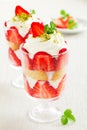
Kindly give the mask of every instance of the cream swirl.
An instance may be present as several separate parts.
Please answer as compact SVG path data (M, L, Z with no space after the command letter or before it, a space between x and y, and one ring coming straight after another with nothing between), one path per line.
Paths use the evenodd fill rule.
M41 24L42 21L34 15L35 16L30 17L28 20L24 21L14 21L13 19L9 20L5 23L7 23L7 28L8 30L11 26L15 26L18 30L20 35L24 37L28 32L31 26L31 23L34 22L40 22Z
M45 41L40 37L35 38L31 35L30 34L27 40L26 38L26 43L24 44L24 48L27 49L31 57L33 57L34 54L40 51L43 51L48 53L52 55L58 55L59 50L63 48L67 48L67 44L65 42L63 37L61 33L57 32L55 35L54 33L52 34L51 35L50 39Z

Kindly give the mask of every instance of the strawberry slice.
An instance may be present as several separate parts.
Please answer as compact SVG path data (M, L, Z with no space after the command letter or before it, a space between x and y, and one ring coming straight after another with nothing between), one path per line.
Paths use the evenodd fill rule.
M18 29L14 26L12 26L12 28L11 26L9 30L7 30L6 35L7 40L11 42L16 44L20 44L24 42L24 38L19 34Z
M57 96L57 94L56 89L51 86L50 86L49 82L46 81L43 86L44 88L44 94L46 94L46 98L52 98Z
M44 32L44 25L42 23L36 22L32 22L31 27L32 33L34 38L35 37L42 35Z
M64 69L63 68L64 66L65 68L68 63L68 53L66 48L62 48L59 52L59 54L56 64L56 70Z
M52 98L57 96L57 90L56 92L55 88L52 87L52 85L51 87L48 81L43 82L45 81L37 81L34 87L33 88L33 96L39 98Z
M54 19L53 21L57 27L58 28L68 28L68 21L63 19L64 18L57 18L59 19Z
M29 58L29 54L28 51L24 48L22 46L22 50L23 54L22 52L23 56L23 63L26 69L32 70L32 61L30 57Z
M55 67L53 66L55 65L54 58L49 54L45 52L38 52L34 55L33 62L33 69L36 70L50 71L54 70Z
M7 22L5 20L4 25L6 28L7 26Z
M40 82L38 81L37 81L33 88L33 95L32 96L34 97L41 98L43 93L42 94Z
M59 96L63 89L64 89L66 80L66 73L61 80L56 90L57 90L57 96Z
M32 91L33 91L28 82L28 80L27 80L25 75L23 73L24 83L25 89L28 94L32 96Z
M10 48L8 50L8 54L9 58L13 65L17 66L21 66L21 61L17 56L14 51Z
M27 14L28 16L29 12L19 5L17 5L15 9L15 15L19 15L23 13Z

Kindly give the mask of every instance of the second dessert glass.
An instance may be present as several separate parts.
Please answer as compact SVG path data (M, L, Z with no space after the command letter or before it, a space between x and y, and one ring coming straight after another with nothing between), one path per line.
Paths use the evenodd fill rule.
M19 49L21 44L24 43L28 36L31 32L30 33L30 28L32 21L38 21L43 22L40 19L35 16L34 17L35 12L34 10L30 10L29 12L19 5L18 4L15 8L14 15L10 20L6 20L4 24L4 26L5 36L8 43L8 55L10 63L11 68L13 68L17 74L16 79L13 80L12 83L15 87L20 88L24 88L23 77L21 65L21 56L20 49Z
M16 27L14 26L9 27L6 25L4 27L5 32L5 36L8 44L8 49L7 47L8 51L8 58L10 63L10 67L15 70L16 74L16 78L13 80L12 80L11 84L12 82L12 85L18 88L24 88L23 77L21 65L21 56L20 49L19 49L21 44L23 43L25 39L20 35ZM6 24L9 22L7 20Z
M59 51L58 55L51 55L46 52L44 52L40 51L36 53L33 57L31 56L32 54L28 52L29 51L25 49L23 45L21 48L22 53L22 57L23 71L24 83L25 89L28 95L32 100L33 101L38 101L39 104L33 108L31 112L29 112L29 117L35 121L44 123L49 122L51 122L57 120L60 116L61 114L59 109L55 107L50 104L52 101L58 100L61 94L64 89L66 80L67 71L68 57L69 53L68 49L64 48Z

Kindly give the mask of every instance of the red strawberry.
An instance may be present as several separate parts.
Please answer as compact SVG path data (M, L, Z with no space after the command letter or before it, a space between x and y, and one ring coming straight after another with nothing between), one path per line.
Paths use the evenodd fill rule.
M13 65L17 66L21 66L21 61L17 56L15 53L15 51L13 51L10 47L8 50L8 55L10 60L13 64Z
M42 35L44 32L44 25L41 23L37 22L33 22L31 25L31 29L32 31L33 37L36 37Z
M46 98L52 98L57 96L57 94L56 89L51 86L50 86L49 82L46 81L43 86L44 88L44 94L46 94Z
M63 89L64 89L66 80L66 73L61 80L56 90L57 90L57 95L59 96Z
M54 58L49 54L45 52L38 52L34 55L33 62L33 69L38 70L50 71L54 70L54 66L55 62L54 64Z
M46 82L42 81L37 81L39 82L36 82L35 86L33 88L33 96L39 98L52 98L57 96L57 92L56 92L55 88L54 88L51 86L50 86L49 82L45 81Z
M66 48L62 48L59 52L59 54L56 64L56 70L62 69L64 66L65 68L68 63L68 53Z
M7 22L5 20L4 25L6 28L7 26Z
M24 48L22 46L22 50L23 54L22 52L23 56L23 63L26 69L30 69L31 71L32 67L32 61L30 57L29 58L29 54L28 51Z
M16 5L15 11L15 15L20 15L20 14L24 13L28 15L30 13L22 7L18 5L17 7Z
M26 90L28 94L32 96L32 88L30 88L30 86L28 82L28 80L27 80L25 75L23 75L24 79L24 83L25 89Z
M30 28L24 37L24 39L27 39L30 33L31 35L32 33L32 32L31 28Z
M32 96L39 98L43 97L42 96L41 86L39 81L37 81L33 88L33 95Z
M14 26L12 26L12 28L11 26L9 30L7 30L6 35L7 40L11 42L16 44L20 44L24 42L24 38L19 34L18 29Z
M54 19L53 21L56 25L58 28L67 28L68 26L68 21L63 19L64 18L57 18L59 19Z

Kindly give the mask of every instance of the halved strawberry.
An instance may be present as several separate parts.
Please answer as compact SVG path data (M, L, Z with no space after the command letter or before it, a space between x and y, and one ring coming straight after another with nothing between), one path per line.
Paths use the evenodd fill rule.
M53 21L58 28L68 28L68 21L63 19L64 18L57 18L59 19L54 19Z
M46 81L43 86L44 90L44 94L46 94L46 98L52 98L57 96L57 94L56 89L51 86L50 86L49 82Z
M23 13L27 14L28 16L29 12L19 5L17 5L15 9L15 15L19 15Z
M41 98L43 93L42 92L41 90L42 86L41 86L39 81L37 81L33 88L33 92L32 96L34 97Z
M17 66L21 66L21 61L17 56L15 53L15 51L10 48L8 50L8 54L9 58L13 65Z
M24 38L19 34L18 29L14 26L13 26L8 29L10 30L7 30L6 35L7 40L11 42L16 44L20 44L24 42Z
M28 51L24 48L22 46L22 50L23 54L22 52L23 56L23 64L25 67L23 68L27 69L32 70L32 60L29 56L29 55Z
M56 70L64 69L63 68L64 66L65 68L68 63L68 53L66 48L62 48L59 52L59 54L56 64Z
M42 35L44 32L44 25L42 23L36 22L32 22L31 26L31 30L34 38L35 37Z
M25 75L23 73L24 83L25 89L28 94L32 96L32 93L33 91L29 84L28 80L27 80Z
M39 98L52 98L57 96L57 90L56 92L55 88L52 87L52 85L51 87L48 81L43 82L45 81L37 81L34 87L33 88L33 96Z
M38 52L34 55L33 62L33 69L36 70L50 71L54 70L55 68L55 64L54 59L51 55L46 52Z
M57 90L57 96L59 96L63 89L64 89L66 80L66 73L61 80L56 90Z

